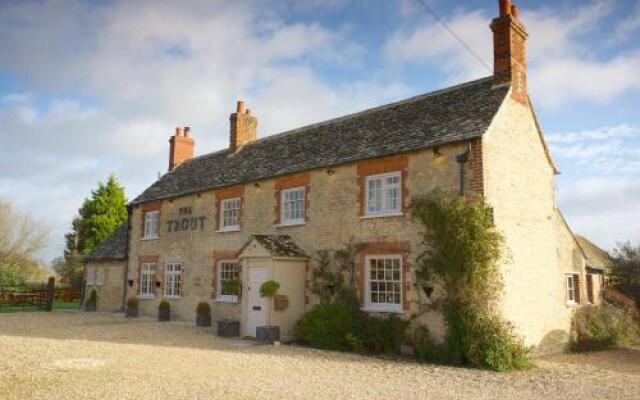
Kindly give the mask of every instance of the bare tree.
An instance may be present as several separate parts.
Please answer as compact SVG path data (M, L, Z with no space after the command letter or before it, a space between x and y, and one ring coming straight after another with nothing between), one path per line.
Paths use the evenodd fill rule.
M17 211L9 201L0 199L0 284L14 284L34 276L40 275L42 268L36 258L36 253L47 245L48 229L35 222L28 214Z

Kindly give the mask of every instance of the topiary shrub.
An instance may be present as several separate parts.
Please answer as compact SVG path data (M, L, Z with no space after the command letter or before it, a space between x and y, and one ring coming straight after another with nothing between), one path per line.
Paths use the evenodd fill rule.
M95 289L92 289L88 302L93 304L97 304L97 293Z
M212 315L211 314L211 307L208 303L204 302L200 302L197 306L196 311L197 315L202 316Z
M171 306L168 300L163 300L159 303L158 308L158 320L161 322L165 322L170 320L170 310Z
M127 308L133 309L137 309L139 304L139 300L135 297L130 297L127 301Z
M333 303L322 303L315 306L312 310L305 314L297 324L295 331L296 336L301 344L321 349L340 351L348 351L361 350L363 346L354 333L357 322L354 317L354 309L348 305L342 302L337 302Z
M625 347L635 343L639 340L639 331L638 326L632 315L623 309L606 303L598 306L583 306L574 313L572 324L572 337L571 348L575 351L591 351L619 347Z
M96 311L97 307L97 293L95 289L93 289L90 293L89 297L85 304L85 311L92 312Z
M268 280L268 281L263 282L261 286L260 287L260 294L262 297L266 297L270 298L275 296L278 292L280 285L277 281L272 280Z

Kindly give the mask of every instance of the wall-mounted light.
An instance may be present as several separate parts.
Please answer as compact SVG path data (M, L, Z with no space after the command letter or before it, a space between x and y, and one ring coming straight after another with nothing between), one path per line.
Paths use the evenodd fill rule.
M262 186L257 182L255 182L254 185L255 188L259 188Z
M441 157L442 155L439 149L439 147L434 147L433 150L433 154L436 159Z
M328 175L334 175L336 172L334 170L330 169L328 169L327 172Z
M128 283L129 287L133 287L134 282L131 278L129 281L128 279Z
M161 284L161 283L160 281L156 281L155 283L157 288L160 288Z

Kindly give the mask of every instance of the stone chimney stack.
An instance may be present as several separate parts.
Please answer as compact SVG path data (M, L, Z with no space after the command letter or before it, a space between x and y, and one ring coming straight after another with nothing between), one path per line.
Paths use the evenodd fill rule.
M176 130L175 135L170 138L169 172L175 169L178 165L187 160L193 158L195 142L191 136L191 131L189 127L177 127Z
M511 0L499 0L499 9L500 15L492 21L491 28L493 32L494 44L494 75L496 80L496 84L511 84L513 98L525 104L527 103L526 54L526 43L528 34L524 25L520 20L519 10L517 6L513 4Z
M255 140L257 136L257 124L258 122L256 117L252 115L251 110L245 109L244 101L237 101L237 108L236 112L230 115L230 150L232 154L240 150L245 144Z

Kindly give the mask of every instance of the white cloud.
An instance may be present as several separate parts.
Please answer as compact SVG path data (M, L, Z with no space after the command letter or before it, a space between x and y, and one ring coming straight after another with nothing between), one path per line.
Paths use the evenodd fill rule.
M0 196L11 198L24 210L32 210L43 222L52 226L52 245L45 254L48 259L61 253L63 235L82 200L101 179L114 172L126 186L129 197L134 197L156 179L158 171L166 171L169 137L176 125L191 125L196 142L196 154L202 154L228 146L228 117L238 98L243 98L259 117L259 137L381 103L408 90L401 85L381 83L370 77L344 85L329 86L314 70L316 64L357 65L366 52L362 47L348 40L341 29L329 29L317 23L291 23L284 21L263 2L229 2L221 1L191 2L188 7L176 2L115 2L106 4L52 1L5 3L0 8L0 70L13 71L24 81L30 92L6 95L0 99L0 137L4 146L13 150L0 159ZM314 1L304 4L306 9L337 8L345 3L341 0Z
M622 125L602 127L591 130L585 130L577 132L573 132L558 134L550 134L546 136L547 140L551 143L571 143L588 140L604 140L618 138L640 138L640 128L629 124L620 124Z
M616 6L613 2L598 0L570 8L546 7L522 10L522 19L530 34L528 42L528 70L529 88L535 101L545 107L559 108L577 100L582 100L599 104L607 102L627 91L640 89L640 52L601 58L595 58L588 34L602 30L605 19L611 15ZM435 65L448 74L453 82L483 76L491 74L476 60L435 20L413 29L396 31L385 44L385 52L389 60ZM445 21L483 60L493 60L492 35L489 24L495 14L477 10L458 10ZM633 26L633 22L628 22L625 26Z
M385 55L391 62L412 62L435 65L452 75L456 79L469 79L477 77L490 75L490 72L461 46L460 42L456 39L436 21L432 20L429 24L418 27L412 30L401 30L394 33L387 41L384 46ZM488 19L484 12L480 11L456 12L452 17L447 20L447 25L485 60L492 60L492 36L488 24Z
M640 244L640 226L637 222L640 214L640 180L631 178L589 178L565 183L559 193L559 203L572 228L575 232L583 235L606 249L614 247L616 243L630 240L636 244Z

